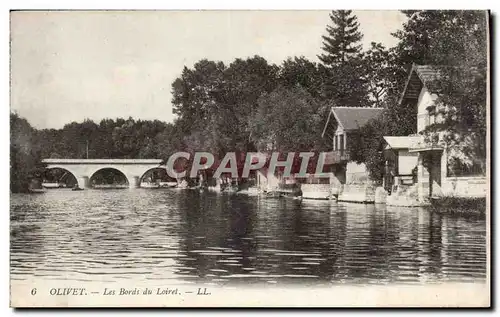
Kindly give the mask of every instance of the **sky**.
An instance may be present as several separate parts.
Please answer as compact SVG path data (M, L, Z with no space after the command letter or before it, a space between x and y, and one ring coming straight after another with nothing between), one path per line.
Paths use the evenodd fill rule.
M229 63L236 58L243 58L260 55L272 63L279 64L288 57L303 56L313 61L318 61L317 55L321 53L322 40L321 36L326 34L325 27L330 24L329 11L137 11L133 12L103 11L83 11L21 12L11 12L11 110L24 117L36 128L60 128L73 121L80 122L87 118L98 122L104 118L127 118L172 121L171 84L180 74L184 66L190 67L197 61L204 58ZM363 47L367 49L372 41L379 42L388 47L394 46L397 40L389 34L401 28L405 18L399 11L354 11L358 18L363 36Z

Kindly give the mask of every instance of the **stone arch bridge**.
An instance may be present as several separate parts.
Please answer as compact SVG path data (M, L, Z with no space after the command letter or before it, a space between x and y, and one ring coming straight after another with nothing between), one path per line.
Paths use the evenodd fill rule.
M60 168L66 170L74 175L80 188L89 188L89 181L95 173L103 169L114 169L119 171L124 174L131 188L135 188L140 186L140 182L145 173L156 168L166 168L166 165L160 165L162 161L161 159L45 159L41 161L46 165L46 169Z

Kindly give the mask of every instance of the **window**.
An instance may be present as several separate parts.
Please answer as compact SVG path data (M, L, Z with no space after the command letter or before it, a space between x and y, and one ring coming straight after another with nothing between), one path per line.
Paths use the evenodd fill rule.
M436 113L436 107L434 106L429 106L428 108L427 106L428 116L427 126L431 125L437 122L435 121Z
M338 136L340 140L339 145L339 150L342 151L345 149L344 139L344 135L340 135Z

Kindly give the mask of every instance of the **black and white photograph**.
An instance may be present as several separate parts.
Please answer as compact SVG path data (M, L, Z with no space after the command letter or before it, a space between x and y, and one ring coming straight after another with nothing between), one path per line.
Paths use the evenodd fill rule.
M481 10L14 10L10 11L10 307L490 307L490 138L491 134L490 65L490 11Z

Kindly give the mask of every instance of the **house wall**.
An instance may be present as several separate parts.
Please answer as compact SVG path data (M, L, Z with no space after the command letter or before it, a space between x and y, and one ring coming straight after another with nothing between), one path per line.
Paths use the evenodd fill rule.
M365 183L369 181L369 173L364 163L359 164L355 162L348 162L346 166L346 178L345 183L348 184L361 183Z
M398 175L408 175L412 174L412 170L417 166L418 160L418 153L412 152L411 153L407 150L399 150L398 153Z
M423 131L428 124L428 118L429 118L428 114L427 107L433 105L434 101L436 97L435 95L430 93L424 85L421 91L418 99L417 106L417 132Z
M257 178L257 182L259 189L264 190L270 190L278 188L280 181L279 177L270 172L270 170L266 168L262 168L262 169L256 171Z

